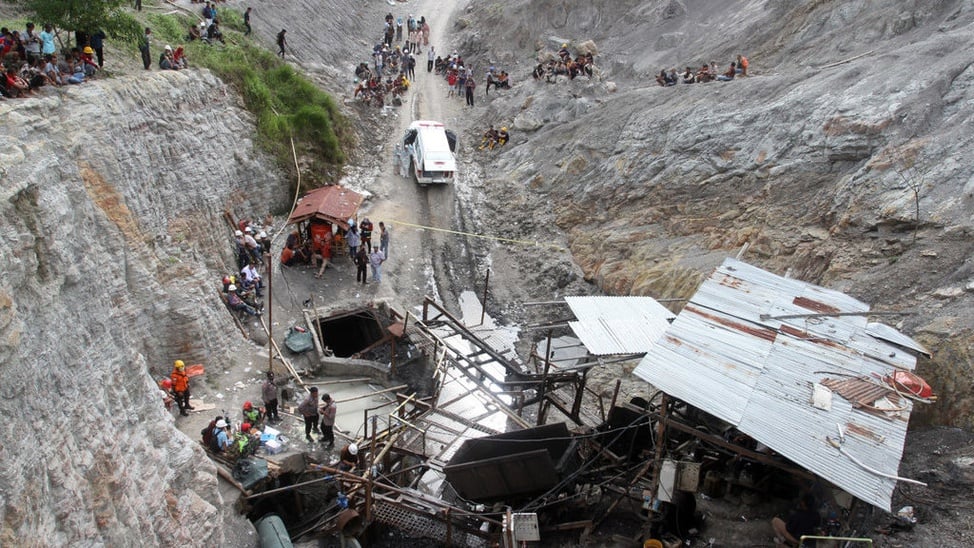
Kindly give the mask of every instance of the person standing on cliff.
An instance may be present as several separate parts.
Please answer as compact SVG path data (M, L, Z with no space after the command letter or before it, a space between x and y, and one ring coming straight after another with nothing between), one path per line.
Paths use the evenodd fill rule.
M194 409L189 402L190 397L189 378L185 370L185 363L181 360L175 360L173 370L170 376L173 387L173 391L181 416L188 416L188 410Z
M252 7L248 7L244 14L244 23L246 30L244 34L246 36L252 34L251 17Z
M150 70L151 64L152 62L150 50L151 36L151 29L146 26L143 37L140 39L139 48L145 70Z
M278 55L282 58L284 58L287 45L286 36L286 29L282 29L277 35L277 44L279 48Z

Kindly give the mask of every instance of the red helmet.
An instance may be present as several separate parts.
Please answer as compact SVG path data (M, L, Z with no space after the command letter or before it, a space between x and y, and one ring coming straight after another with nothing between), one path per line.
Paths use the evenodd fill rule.
M241 432L246 433L250 432L251 427L250 423L243 423L241 427Z
M228 285L232 282L231 281L229 276L224 276L222 280L222 282L224 285Z
M160 387L165 390L171 390L172 388L172 383L171 379L167 377L167 378L162 379L160 382Z
M243 405L243 409L248 411L252 409L252 404L250 401L246 401Z

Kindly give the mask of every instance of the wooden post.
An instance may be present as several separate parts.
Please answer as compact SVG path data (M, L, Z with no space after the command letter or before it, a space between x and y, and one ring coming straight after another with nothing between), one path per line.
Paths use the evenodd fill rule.
M452 523L450 517L451 512L451 508L447 507L445 510L446 537L445 543L448 548L452 546Z
M621 379L617 379L614 390L609 409L610 410L616 406L617 400L621 385Z
M546 407L545 402L550 364L551 331L549 329L547 337L545 356L544 369L539 398L539 407L536 425L541 425L544 423Z
M273 293L272 276L273 264L271 260L271 255L269 249L264 255L267 273L267 300L268 322L268 337L270 341L273 337ZM273 365L274 353L269 347L268 368L268 372L273 372Z
M483 325L485 319L486 303L488 296L489 283L490 273L489 267L486 272L484 292L482 302L482 312L479 325Z
M661 461L664 453L666 424L668 415L669 399L666 393L662 393L659 421L657 425L656 447L653 461L655 466L651 483L650 491L655 501L657 497L657 493L661 469Z

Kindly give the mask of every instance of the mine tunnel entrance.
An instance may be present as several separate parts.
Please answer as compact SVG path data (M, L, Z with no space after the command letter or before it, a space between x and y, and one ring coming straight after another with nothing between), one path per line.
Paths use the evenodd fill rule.
M336 314L328 317L319 317L316 321L322 345L331 349L336 357L347 358L359 353L383 339L385 334L382 326L371 310L365 309L360 309L349 312Z

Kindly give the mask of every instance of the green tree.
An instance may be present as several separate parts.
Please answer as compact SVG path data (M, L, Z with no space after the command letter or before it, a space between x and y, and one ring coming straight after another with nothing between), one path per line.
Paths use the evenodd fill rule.
M14 0L25 7L39 25L50 24L57 28L73 31L93 32L99 28L112 38L123 38L135 40L142 34L139 23L123 10L122 6L130 4L129 0Z

